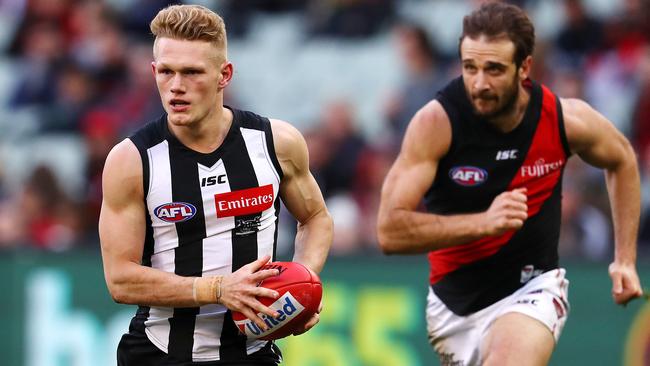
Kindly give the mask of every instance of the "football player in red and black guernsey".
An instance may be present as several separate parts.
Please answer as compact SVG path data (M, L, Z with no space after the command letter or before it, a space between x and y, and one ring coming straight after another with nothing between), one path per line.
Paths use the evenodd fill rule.
M643 294L636 269L636 244L640 207L640 182L635 154L629 142L608 120L582 100L559 98L546 87L530 79L535 36L533 24L519 7L491 1L465 17L458 45L463 74L451 82L413 117L405 136L400 153L384 183L378 220L378 238L383 251L390 254L428 253L430 265L430 286L426 315L430 342L444 365L547 365L568 313L567 281L558 263L558 243L561 215L561 178L568 158L574 154L595 167L604 169L612 209L615 237L615 258L609 267L614 302L622 305ZM422 200L428 212L417 212Z

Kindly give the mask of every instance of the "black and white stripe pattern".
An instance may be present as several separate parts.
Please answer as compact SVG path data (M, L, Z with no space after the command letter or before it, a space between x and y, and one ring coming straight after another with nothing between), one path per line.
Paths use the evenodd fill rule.
M149 249L143 253L143 264L183 276L204 276L228 274L264 255L275 255L279 206L278 195L282 173L275 155L269 121L252 113L233 110L234 117L233 124L221 147L209 154L203 154L187 149L167 129L166 116L138 131L131 139L139 149L143 159L146 202L151 228L148 232ZM224 306L215 304L192 308L171 308L151 307L147 314L145 306L140 309L141 317L148 315L144 323L146 333L151 342L175 360L200 362L213 360L242 361L248 355L261 349L269 342L261 341L249 341L237 331L230 313ZM221 208L230 207L234 210L221 213L217 207L224 196ZM272 201L265 199L260 192L268 195L272 191Z

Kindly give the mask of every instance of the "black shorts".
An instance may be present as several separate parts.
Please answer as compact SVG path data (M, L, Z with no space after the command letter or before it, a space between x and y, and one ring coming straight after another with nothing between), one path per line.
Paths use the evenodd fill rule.
M236 361L214 361L202 362L180 361L172 359L167 354L156 347L147 337L144 333L136 332L132 331L123 335L117 349L117 366L124 366L215 366L277 366L280 361L280 351L273 342L269 342L260 350L248 356L246 360Z

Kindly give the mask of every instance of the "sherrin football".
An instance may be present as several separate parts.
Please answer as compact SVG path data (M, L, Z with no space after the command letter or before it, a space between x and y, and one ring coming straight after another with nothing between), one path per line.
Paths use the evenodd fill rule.
M258 315L266 324L269 330L263 331L252 321L246 318L241 312L232 311L233 320L241 332L246 335L248 339L256 339L271 340L283 338L302 328L307 321L317 312L322 296L322 284L317 274L298 262L271 262L260 269L279 269L279 274L263 280L259 285L266 288L275 290L280 294L277 299L263 297L258 299L263 304L280 313L277 319L258 312Z

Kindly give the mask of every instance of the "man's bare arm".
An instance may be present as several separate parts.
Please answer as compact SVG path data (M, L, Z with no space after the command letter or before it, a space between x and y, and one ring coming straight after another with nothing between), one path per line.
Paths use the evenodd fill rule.
M276 153L284 175L280 190L280 194L286 207L296 219L298 223L293 260L306 266L317 273L323 269L333 238L333 222L326 207L322 194L314 178L309 170L309 157L306 143L302 135L292 126L286 122L278 120L271 120ZM317 311L305 324L301 329L297 329L293 334L298 335L307 331L318 323L322 306L322 302Z
M193 298L192 289L193 278L179 276L140 265L142 256L145 232L145 204L144 206L141 160L137 150L130 140L124 140L113 149L107 159L103 174L103 200L99 223L99 228L105 276L110 293L116 302L122 303L161 306L172 306L179 307L196 305Z
M594 166L605 169L606 180L613 217L615 240L615 260L610 266L610 273L613 283L613 295L616 303L624 303L642 294L639 280L636 270L636 252L640 210L640 180L635 153L627 139L603 116L581 100L571 99L561 99L564 115L567 138L572 152L576 153L586 162Z
M451 143L451 127L448 117L440 104L436 101L432 101L420 110L409 124L399 156L389 172L382 188L381 201L378 216L378 239L382 250L387 253L420 253L461 244L489 235L496 235L509 230L520 228L527 217L527 210L525 190L514 190L497 196L488 211L480 213L448 216L417 212L418 207L424 195L435 179L440 159L447 153Z
M301 263L318 273L322 270L330 248L333 236L333 224L318 185L309 170L309 160L307 148L304 138L295 128L286 122L278 120L272 120L272 127L276 153L283 171L284 177L280 189L280 194L285 205L298 222L298 227L295 242L294 261Z

